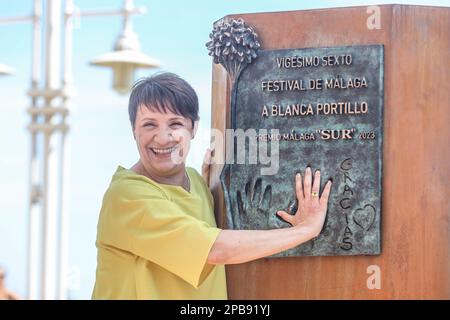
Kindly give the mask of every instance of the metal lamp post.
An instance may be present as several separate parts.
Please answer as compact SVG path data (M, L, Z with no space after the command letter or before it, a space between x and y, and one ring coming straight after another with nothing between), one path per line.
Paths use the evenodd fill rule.
M114 46L113 51L100 56L91 61L92 65L108 67L113 68L113 89L120 93L124 94L128 92L133 82L134 76L134 71L139 68L154 68L159 66L159 62L156 60L140 52L140 46L137 34L133 31L130 17L133 14L134 8L132 1L125 1L125 5L123 15L123 28L122 32L118 37Z
M28 16L0 18L0 24L23 22L33 22L33 43L31 87L28 93L31 99L31 105L28 109L31 119L28 129L31 134L31 145L29 182L30 186L28 236L27 289L29 299L67 299L67 289L66 276L67 270L67 225L68 219L67 182L68 148L66 139L69 127L66 121L69 114L68 102L72 91L72 40L74 9L73 0L66 0L63 13L62 0L34 0L33 14ZM79 13L80 17L111 16L122 16L124 20L124 27L115 46L116 51L93 61L93 64L109 66L114 69L114 88L120 93L125 93L132 83L134 69L140 67L158 67L158 62L140 52L137 36L132 30L130 16L136 14L143 14L145 10L141 8L135 8L132 0L124 0L123 10L111 11L88 11ZM10 74L13 69L0 64L0 74ZM61 58L63 71L61 80L60 72ZM42 9L46 10L46 15L42 16ZM62 38L60 34L61 30L65 31Z

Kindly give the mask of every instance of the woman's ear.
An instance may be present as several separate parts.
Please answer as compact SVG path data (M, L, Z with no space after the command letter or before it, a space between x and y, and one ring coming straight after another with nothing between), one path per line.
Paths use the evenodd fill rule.
M198 120L194 122L194 126L192 132L192 139L194 138L198 129L199 122Z

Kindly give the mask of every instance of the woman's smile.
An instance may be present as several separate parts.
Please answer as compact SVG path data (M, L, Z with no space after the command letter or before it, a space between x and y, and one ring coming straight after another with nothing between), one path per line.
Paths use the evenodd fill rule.
M177 145L173 145L175 146L160 148L162 147L149 147L149 149L153 154L154 155L159 158L166 158L170 157L173 152L178 150L180 146L178 143Z

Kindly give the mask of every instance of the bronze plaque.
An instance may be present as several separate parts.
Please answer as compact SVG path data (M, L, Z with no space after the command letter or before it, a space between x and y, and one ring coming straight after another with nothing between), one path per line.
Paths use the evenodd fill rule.
M221 176L225 194L229 227L236 229L261 229L284 228L290 225L276 217L276 211L282 209L293 213L297 210L294 186L294 176L298 171L302 173L309 164L313 170L320 169L322 176L322 189L328 178L333 179L326 222L320 235L311 241L275 256L375 255L380 254L380 238L383 122L383 72L384 50L382 45L369 45L322 48L307 48L276 50L260 50L257 57L238 72L234 80L231 108L232 112L233 149ZM257 155L257 161L252 161L252 149ZM245 136L244 144L238 136Z

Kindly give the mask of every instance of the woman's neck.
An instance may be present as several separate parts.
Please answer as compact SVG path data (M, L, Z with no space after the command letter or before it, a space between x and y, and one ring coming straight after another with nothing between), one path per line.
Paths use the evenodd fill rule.
M166 176L161 176L154 173L151 173L147 170L145 168L139 160L136 164L131 167L131 170L141 175L143 175L159 183L164 184L179 186L183 187L185 190L189 191L190 187L189 179L188 179L184 164L183 165L182 170L178 170L178 171L170 175Z

